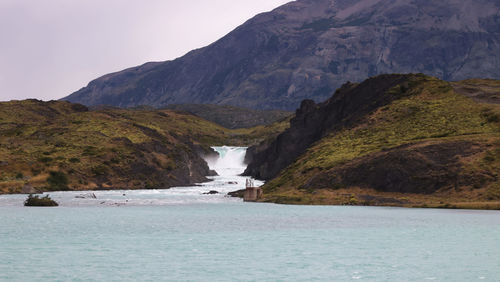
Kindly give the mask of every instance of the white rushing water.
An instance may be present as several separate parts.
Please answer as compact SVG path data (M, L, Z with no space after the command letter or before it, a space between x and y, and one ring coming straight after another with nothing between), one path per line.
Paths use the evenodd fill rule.
M227 177L231 178L240 174L243 173L247 166L244 164L244 160L246 153L246 147L233 147L223 146L221 147L211 147L219 154L219 158L213 159L206 159L210 169L214 170L221 176Z
M206 203L238 202L242 199L227 196L227 193L245 188L245 182L249 177L238 176L245 171L244 159L247 147L236 147L222 146L212 148L219 154L218 158L206 160L210 168L215 171L220 175L207 177L213 181L198 184L197 186L181 187L176 187L168 189L132 190L90 191L51 192L47 193L62 206L92 206L96 205L103 206L144 205L162 205L183 204ZM24 200L26 199L26 195L2 195L0 198L0 206L22 206ZM259 186L264 183L260 181L255 181L255 185ZM220 192L217 194L203 194L212 191Z

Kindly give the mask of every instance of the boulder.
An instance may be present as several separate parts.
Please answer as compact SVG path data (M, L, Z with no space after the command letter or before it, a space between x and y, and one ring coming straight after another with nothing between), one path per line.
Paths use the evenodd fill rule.
M202 194L206 195L219 194L219 192L214 190L212 190L210 191Z
M22 188L21 193L24 194L34 194L38 192L33 186L29 184L25 184Z

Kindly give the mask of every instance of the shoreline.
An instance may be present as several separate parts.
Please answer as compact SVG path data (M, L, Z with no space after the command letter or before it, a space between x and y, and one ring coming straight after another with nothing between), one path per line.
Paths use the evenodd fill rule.
M376 203L358 202L348 202L324 198L315 200L310 198L293 196L288 197L284 196L273 196L265 195L262 199L251 203L263 203L281 205L304 206L344 206L389 207L398 208L421 209L450 209L473 210L500 210L500 201L473 201L467 202L461 201L437 202L437 200L431 201L419 201L397 204L393 202L380 202ZM96 190L82 190L60 191L48 191L32 194L43 194L73 192L90 193L98 191L103 192L113 192L142 191L169 190L175 188L191 187L191 186L182 186L176 187L153 189L118 189ZM0 195L0 197L5 196L18 196L25 195L26 197L31 194L15 193L5 193ZM238 196L233 196L234 193L239 191L233 191L226 193L222 193L224 196L234 198L243 198ZM198 187L203 185L194 185L193 187Z
M351 188L337 189L324 189L311 191L301 190L285 190L267 191L264 189L263 197L257 201L279 204L300 205L327 205L350 206L376 206L389 207L422 208L457 209L494 210L500 210L500 200L492 199L493 200L480 199L483 197L472 192L463 192L459 193L452 191L446 190L431 194L418 194L391 192L384 192L371 189L356 187Z

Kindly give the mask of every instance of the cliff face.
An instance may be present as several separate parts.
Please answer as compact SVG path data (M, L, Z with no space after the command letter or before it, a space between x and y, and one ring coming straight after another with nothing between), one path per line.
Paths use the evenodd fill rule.
M400 96L384 94L391 88L399 84L408 86L414 75L383 75L370 79L360 84L347 83L337 90L333 97L322 103L316 104L311 100L304 100L290 123L290 128L278 136L274 142L251 147L248 149L247 160L249 164L244 174L261 179L268 180L277 176L279 172L290 164L310 146L330 132L358 123L369 113L376 109L389 103Z
M461 202L460 207L472 207L462 203L472 201L487 202L496 201L496 207L500 207L500 184L498 172L500 168L500 109L497 103L483 103L495 99L499 89L498 81L486 80L465 81L452 83L457 91L465 91L470 98L456 91L449 82L419 74L415 75L382 75L367 80L359 84L346 84L324 103L316 104L309 100L303 101L288 129L274 139L249 148L247 154L248 167L245 174L269 181L263 186L264 201L304 204L331 204L402 205L419 206L430 203L434 206L441 206L451 202Z
M218 41L204 48L193 51L174 61L151 63L106 75L91 82L87 86L64 99L89 105L104 104L126 107L141 105L160 107L168 104L199 103L225 104L260 109L294 109L305 98L322 101L328 98L334 90L346 81L361 81L376 74L421 72L447 80L458 80L475 77L500 78L500 2L496 0L446 0L440 1L418 0L298 0L253 18Z

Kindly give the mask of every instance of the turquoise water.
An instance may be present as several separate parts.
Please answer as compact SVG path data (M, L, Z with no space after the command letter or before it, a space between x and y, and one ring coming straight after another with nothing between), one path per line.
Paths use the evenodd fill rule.
M34 208L0 207L0 280L11 281L62 280L138 281L175 280L218 281L241 280L249 281L272 280L352 280L377 281L421 281L427 279L441 281L498 281L500 274L500 213L484 211L431 210L363 207L316 207L234 203L225 203L148 206Z
M56 208L26 208L21 205L26 195L0 196L0 280L5 281L228 281L427 281L500 281L500 211L486 211L415 209L364 207L315 206L291 206L267 204L244 203L239 199L225 197L224 193L244 185L245 178L234 176L234 172L228 172L201 186L158 190L126 191L95 191L96 198L79 198L88 194L81 192L50 193L61 205ZM209 190L224 192L216 195L202 195ZM220 163L211 165L224 172L224 166Z

